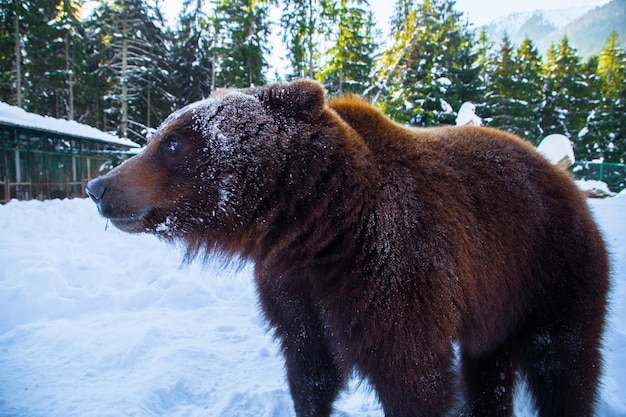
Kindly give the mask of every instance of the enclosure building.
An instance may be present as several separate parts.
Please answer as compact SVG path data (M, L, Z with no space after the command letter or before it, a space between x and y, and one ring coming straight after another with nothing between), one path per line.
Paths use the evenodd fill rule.
M22 200L60 198L83 196L86 182L106 172L137 151L139 145L129 140L120 138L80 123L29 113L20 108L0 102L0 203L4 203L14 198Z

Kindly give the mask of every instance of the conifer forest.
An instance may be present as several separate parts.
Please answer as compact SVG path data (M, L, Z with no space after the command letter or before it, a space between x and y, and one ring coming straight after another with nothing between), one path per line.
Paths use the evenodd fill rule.
M626 53L616 33L611 34L599 55L581 57L565 36L543 56L530 38L517 46L506 37L492 40L469 24L452 0L394 0L389 36L383 35L367 0L184 0L175 22L166 22L158 0L110 0L95 2L86 14L84 0L0 0L0 100L38 114L78 121L141 143L171 111L210 95L213 90L224 87L246 87L310 76L323 83L329 96L352 93L366 97L396 121L415 126L454 124L462 102L473 102L484 124L515 133L536 144L548 134L561 133L572 140L577 159L590 161L596 159L617 163L626 163ZM279 52L288 63L287 70L278 70L270 64Z

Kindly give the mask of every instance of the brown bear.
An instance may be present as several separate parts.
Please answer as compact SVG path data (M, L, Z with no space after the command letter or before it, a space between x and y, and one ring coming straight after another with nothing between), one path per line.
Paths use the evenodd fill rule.
M525 378L540 416L593 416L601 364L600 348L609 282L607 252L585 201L566 172L552 166L521 139L497 130L477 127L414 129L391 122L376 108L352 96L326 101L321 85L305 80L283 85L225 91L175 112L164 121L143 152L87 185L87 192L104 216L124 232L148 232L186 245L186 259L217 252L253 261L261 307L282 346L289 385L298 416L329 416L334 401L353 371L371 382L387 416L511 416L515 379Z

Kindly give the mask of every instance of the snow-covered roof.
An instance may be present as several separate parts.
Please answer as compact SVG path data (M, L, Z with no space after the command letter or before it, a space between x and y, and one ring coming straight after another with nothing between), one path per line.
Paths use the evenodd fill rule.
M0 124L18 126L28 128L59 134L69 135L73 137L81 138L126 146L132 148L137 148L141 145L127 139L123 139L113 135L104 132L94 127L76 122L44 116L27 112L23 109L0 101Z

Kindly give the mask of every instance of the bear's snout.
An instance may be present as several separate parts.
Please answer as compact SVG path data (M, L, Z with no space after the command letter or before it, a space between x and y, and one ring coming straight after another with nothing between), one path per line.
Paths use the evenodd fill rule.
M87 183L86 190L86 194L94 201L100 210L102 200L107 190L106 182L103 177L99 177L92 180Z
M107 176L100 176L88 182L85 191L86 193L96 205L101 215L108 218L126 217L120 213L120 201L115 201L116 199L111 190L111 179Z
M102 216L112 221L114 225L122 230L129 232L133 232L144 231L147 226L144 222L145 218L152 210L154 206L151 202L149 194L137 187L131 182L129 185L127 175L121 175L118 171L99 177L88 182L85 190L87 195L93 200Z

